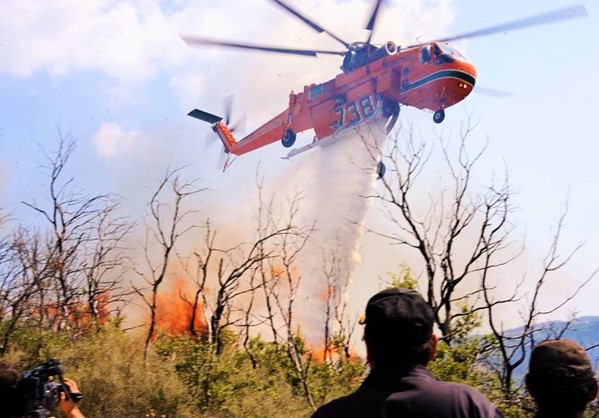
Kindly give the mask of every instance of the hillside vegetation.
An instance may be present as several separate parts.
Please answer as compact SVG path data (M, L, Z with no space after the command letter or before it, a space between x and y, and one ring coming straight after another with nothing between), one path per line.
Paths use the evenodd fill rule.
M323 251L321 269L309 284L298 270L298 259L308 245L314 245L315 224L300 222L301 192L279 200L265 195L260 178L255 181L258 204L246 226L252 233L236 241L201 212L201 197L208 191L186 177L183 169L167 170L152 190L143 220L136 223L122 213L123 197L110 194L88 194L77 187L75 179L65 174L75 145L73 141L62 137L55 152L47 154L46 176L47 198L23 203L37 218L31 226L0 209L0 360L26 370L54 357L62 361L67 376L78 380L84 396L80 407L88 418L121 417L308 417L320 404L356 389L368 371L364 359L355 354L354 341L359 341L362 331L347 299L351 272L334 248ZM401 266L380 284L425 289L424 296L434 311L436 325L443 342L431 369L438 378L474 385L495 402L508 417L530 417L534 409L515 373L526 365L527 347L542 338L563 335L570 322L548 330L538 326L543 316L566 304L584 284L574 289L553 307L541 306L544 286L577 251L562 257L557 250L563 216L538 273L527 276L529 294L520 293L521 283L515 283L513 293L498 298L495 289L506 284L498 269L516 260L512 223L511 190L506 182L493 182L481 195L472 189L474 168L484 149L471 156L465 151L467 130L457 147L458 159L451 161L451 149L441 142L450 184L437 195L417 189L418 177L431 154L409 134L404 144L397 137L386 156L388 171L373 199L379 202L393 223L387 231L371 231L413 255L421 275L415 276L409 267ZM311 332L319 335L317 347L308 344L298 310L313 310L321 319ZM509 334L503 329L499 306L520 312L524 326ZM135 329L125 330L126 305L141 308ZM412 196L431 196L431 204L419 215ZM307 286L314 296L310 306L298 306L299 295ZM472 336L483 322L491 330L485 337ZM140 244L130 238L144 236ZM168 288L174 276L178 284Z
M305 384L317 405L354 390L365 376L367 369L362 358L345 358L339 355L325 362L306 349L300 354L308 366L305 376L298 376L296 368L291 364L285 345L279 345L256 338L251 340L246 348L239 347L237 335L227 334L224 351L217 356L208 341L188 336L160 332L144 360L144 334L122 331L116 321L76 336L67 332L51 333L23 329L16 333L10 350L5 353L2 360L25 370L51 358L61 359L66 376L77 381L84 396L79 406L88 418L165 416L170 417L308 417L313 410L307 398ZM500 402L498 387L493 376L476 366L477 343L472 342L453 349L445 346L431 368L440 378L473 384ZM518 406L510 416L522 416Z

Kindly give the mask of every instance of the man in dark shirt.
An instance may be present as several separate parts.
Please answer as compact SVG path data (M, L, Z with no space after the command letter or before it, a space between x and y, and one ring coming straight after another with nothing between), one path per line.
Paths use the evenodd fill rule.
M365 326L364 335L370 372L364 382L354 393L334 400L322 406L312 416L312 418L470 418L478 417L501 418L504 416L480 392L466 385L437 381L425 367L436 355L438 339L433 333L434 315L430 306L417 291L399 288L390 288L382 291L373 296L367 304L365 317L362 322Z
M582 347L574 341L566 339L543 340L532 350L529 367L529 371L525 378L528 391L537 403L538 410L534 418L583 418L587 404L597 397L599 387L588 355Z

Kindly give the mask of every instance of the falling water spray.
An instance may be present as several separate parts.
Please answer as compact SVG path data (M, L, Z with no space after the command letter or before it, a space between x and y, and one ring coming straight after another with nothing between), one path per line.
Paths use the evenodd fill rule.
M337 141L332 145L320 148L311 162L314 166L308 171L305 166L302 171L313 177L306 192L305 210L308 219L316 220L316 227L311 244L304 254L301 270L304 272L304 280L308 286L304 286L305 297L314 301L327 285L323 270L325 260L329 260L333 257L339 261L337 276L339 288L348 290L351 284L353 271L361 261L361 240L363 233L363 225L371 200L366 196L373 196L376 186L376 167L380 159L381 148L387 136L382 121L375 120L342 132ZM321 329L322 316L303 318L302 322L316 325L310 329Z

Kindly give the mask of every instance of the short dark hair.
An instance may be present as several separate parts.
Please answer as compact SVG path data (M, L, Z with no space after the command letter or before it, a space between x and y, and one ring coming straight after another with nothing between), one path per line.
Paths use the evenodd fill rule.
M0 404L2 407L0 410L0 418L9 418L17 416L19 414L21 407L19 388L19 384L22 378L21 373L11 366L4 364L0 364Z
M411 289L399 288L390 288L382 291L371 297L367 305L365 319L361 322L365 324L364 339L367 345L369 359L376 364L380 365L409 364L419 364L426 365L430 358L432 347L430 343L433 332L434 314L430 306L419 293Z
M364 338L368 348L368 354L369 360L375 364L384 366L403 365L427 365L431 357L432 347L429 341L422 343L412 345L408 345L396 338L387 338L383 339L377 338L371 338L365 329Z
M577 342L566 339L543 340L532 350L528 374L525 379L530 393L540 407L549 408L555 411L583 411L587 403L591 401L596 393L597 383L588 354Z

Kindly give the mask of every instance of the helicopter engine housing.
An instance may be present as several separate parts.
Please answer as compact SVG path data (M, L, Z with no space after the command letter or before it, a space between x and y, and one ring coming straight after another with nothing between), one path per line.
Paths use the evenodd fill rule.
M386 56L394 55L397 51L398 49L396 45L393 41L388 41L381 47L376 51L375 56L377 60Z

